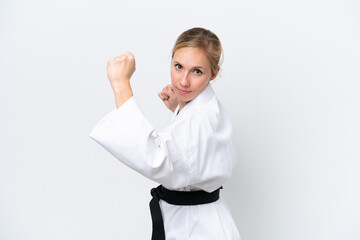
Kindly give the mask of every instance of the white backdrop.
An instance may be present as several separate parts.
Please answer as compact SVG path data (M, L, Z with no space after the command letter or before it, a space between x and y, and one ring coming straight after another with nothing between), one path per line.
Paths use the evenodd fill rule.
M354 0L250 1L133 1L97 0L90 1L0 0L0 240L150 239L151 229L150 212L148 208L150 188L157 185L127 168L87 136L97 122L116 106L107 77L105 67L108 60L126 51L134 52L137 68L132 80L134 94L151 122L159 129L169 124L171 114L156 95L170 80L171 49L178 35L189 28L200 26L214 31L222 40L225 58L221 75L212 85L233 121L239 162L232 178L224 187L223 196L232 212L243 240L360 240L360 96L360 3Z

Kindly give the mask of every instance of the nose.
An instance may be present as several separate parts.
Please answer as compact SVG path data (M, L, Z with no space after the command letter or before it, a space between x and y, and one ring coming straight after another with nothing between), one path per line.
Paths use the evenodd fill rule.
M184 73L184 74L181 79L180 81L180 85L185 88L190 86L190 83L188 73Z

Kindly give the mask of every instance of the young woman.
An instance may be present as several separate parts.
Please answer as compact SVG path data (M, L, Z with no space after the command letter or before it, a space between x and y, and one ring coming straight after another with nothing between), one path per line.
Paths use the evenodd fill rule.
M107 74L114 93L117 108L112 111L99 121L90 134L92 138L119 160L139 173L161 185L151 191L153 198L150 203L151 214L153 222L153 230L152 239L211 240L227 240L240 239L240 235L228 210L218 195L224 183L231 175L236 159L233 143L231 122L217 98L210 82L216 78L220 68L219 64L222 53L222 49L220 41L214 33L206 29L200 28L192 28L182 33L178 38L172 51L171 72L171 85L167 85L158 95L170 110L174 112L170 126L160 131L156 130L144 115L131 90L130 79L135 70L135 60L133 55L128 52L109 61L107 65Z

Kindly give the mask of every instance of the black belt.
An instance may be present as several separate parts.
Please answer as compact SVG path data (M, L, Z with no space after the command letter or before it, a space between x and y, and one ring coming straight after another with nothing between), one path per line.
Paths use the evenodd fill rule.
M150 208L152 220L153 229L152 236L152 240L165 240L165 236L164 225L160 207L159 202L160 198L170 204L177 205L193 205L204 204L214 202L219 199L219 192L222 187L210 193L201 190L188 192L182 191L175 191L164 188L161 184L156 188L151 189L152 200L150 202Z

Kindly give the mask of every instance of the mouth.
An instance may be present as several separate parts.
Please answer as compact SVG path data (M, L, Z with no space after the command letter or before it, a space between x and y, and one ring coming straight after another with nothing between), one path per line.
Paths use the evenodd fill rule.
M182 94L187 94L191 92L192 91L185 91L178 88L176 89Z

